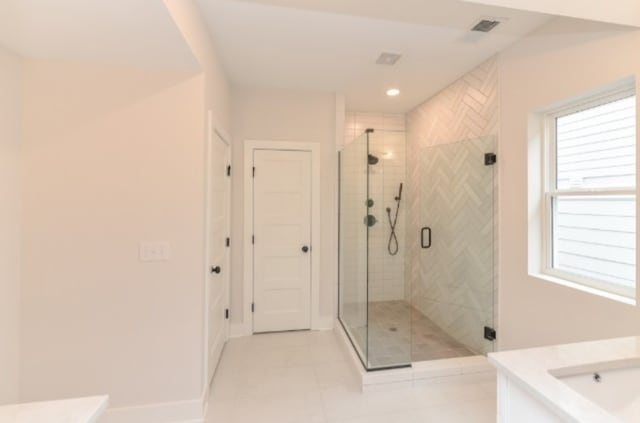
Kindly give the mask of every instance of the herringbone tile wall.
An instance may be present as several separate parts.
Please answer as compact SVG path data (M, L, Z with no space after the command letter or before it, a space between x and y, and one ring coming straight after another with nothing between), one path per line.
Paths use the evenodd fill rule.
M492 58L464 76L407 115L407 252L405 258L406 299L455 338L476 352L483 354L494 347L482 339L482 327L495 321L497 276L495 272L497 256L497 193L494 177L488 182L486 168L474 166L486 149L492 149L498 141L499 103L498 64L496 58ZM440 239L444 232L434 233L434 243L446 243L441 250L424 250L419 247L421 227L435 224L432 219L442 220L436 224L447 228L448 235ZM432 148L440 145L457 143L458 147ZM458 213L454 213L453 205L458 208ZM481 231L469 231L472 227Z
M498 134L499 114L498 81L498 67L497 58L492 58L464 76L420 106L408 113L406 128L410 145L416 148L479 138L485 136Z
M391 208L395 217L396 203L393 199L397 196L400 183L404 183L406 176L406 165L405 158L406 150L405 115L355 112L348 112L346 117L344 157L349 157L352 142L362 142L366 128L371 128L375 131L370 135L369 152L380 159L376 165L369 166L369 198L374 202L369 212L377 219L377 223L370 228L367 247L369 255L368 280L368 301L381 301L400 300L406 298L404 270L405 240L404 236L406 219L404 196L398 214L396 230L398 245L397 255L390 255L387 250L390 233L390 228L386 211L387 207ZM354 213L361 220L367 213L367 208L364 202L353 204L359 209L352 211L345 210L349 207L340 207L347 213ZM341 184L353 184L352 180L363 177L354 173L351 166L350 173L342 180ZM366 150L359 159L366 160ZM365 185L363 193L367 194ZM358 280L363 276L358 275ZM350 283L349 279L344 283Z

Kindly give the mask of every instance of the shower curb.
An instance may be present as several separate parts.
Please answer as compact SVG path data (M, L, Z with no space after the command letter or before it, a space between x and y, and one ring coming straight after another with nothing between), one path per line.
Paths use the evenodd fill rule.
M475 375L479 377L495 377L496 371L489 363L486 357L481 355L428 361L414 362L411 367L385 370L366 371L340 323L334 325L334 332L346 352L350 356L351 367L359 382L362 392L408 388L416 386L423 386L431 382L438 383L447 379L466 376L471 377Z

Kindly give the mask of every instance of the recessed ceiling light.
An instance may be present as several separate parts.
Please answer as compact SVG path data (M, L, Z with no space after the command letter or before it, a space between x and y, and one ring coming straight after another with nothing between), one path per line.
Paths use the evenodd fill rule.
M399 95L400 94L400 90L396 88L391 88L386 91L386 94L391 97L394 97Z

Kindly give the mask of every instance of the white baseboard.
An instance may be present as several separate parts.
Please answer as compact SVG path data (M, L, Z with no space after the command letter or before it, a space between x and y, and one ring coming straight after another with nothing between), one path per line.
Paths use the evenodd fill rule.
M313 329L322 330L332 330L335 326L335 318L332 316L321 316L318 320L318 327Z
M249 336L253 334L250 326L243 323L231 323L229 330L229 334L230 338ZM331 316L324 316L319 318L318 322L317 327L313 327L312 330L332 330L335 326L335 318Z
M204 396L202 398L192 400L175 402L116 408L109 408L98 422L102 423L203 423L204 421L206 406Z
M234 338L239 337L248 336L252 335L251 328L243 323L231 323L229 329L229 334L230 338Z

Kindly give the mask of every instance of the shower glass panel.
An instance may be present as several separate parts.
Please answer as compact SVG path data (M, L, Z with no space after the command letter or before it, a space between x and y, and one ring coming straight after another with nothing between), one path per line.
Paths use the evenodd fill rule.
M368 369L375 369L411 365L411 306L406 300L404 271L406 244L405 230L406 192L403 197L403 190L406 174L406 145L404 132L374 130L368 135L369 156L378 160L369 160L368 175L369 197L370 201L369 214L375 217L376 223L368 227Z
M419 278L414 279L412 288L413 322L412 361L430 360L488 353L494 349L494 342L485 338L485 327L494 329L494 259L495 255L494 188L495 165L485 162L485 154L495 152L495 136L423 148L420 153L418 182L421 247L419 255Z
M411 307L407 301L404 274L405 240L405 213L402 192L405 175L405 137L403 132L381 131L368 131L347 145L340 154L340 255L339 316L343 326L366 368L370 370L410 365L411 359Z
M339 318L363 364L367 364L367 303L368 299L367 282L367 227L365 223L367 212L368 186L368 157L367 134L363 134L347 145L340 153L340 173L339 262Z

